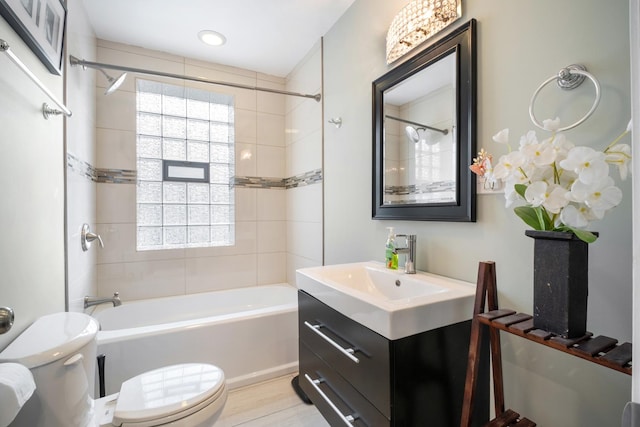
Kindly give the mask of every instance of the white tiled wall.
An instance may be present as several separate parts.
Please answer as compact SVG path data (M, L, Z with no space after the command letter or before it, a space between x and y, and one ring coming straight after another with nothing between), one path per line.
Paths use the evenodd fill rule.
M85 176L68 169L66 186L67 196L67 272L68 302L70 311L82 311L82 300L85 295L93 295L97 292L96 275L97 245L93 245L90 251L84 253L81 248L80 233L83 224L87 222L94 230L96 226L96 184ZM68 67L66 79L67 83L67 103L74 115L67 120L67 152L83 162L94 165L96 160L95 103L95 73L85 71L80 67ZM81 2L76 2L68 18L67 29L67 52L71 55L88 60L95 60L96 50L96 40Z
M302 265L322 263L321 183L289 190L276 189L236 188L236 244L232 247L184 249L137 252L135 238L135 184L101 184L97 184L97 230L104 240L105 248L98 251L97 268L98 293L104 296L118 290L124 300L129 300L290 281L294 283L289 272ZM321 168L321 104L311 100L291 101L282 95L196 83L186 83L191 86L234 95L236 108L236 175L270 178L284 178ZM316 92L320 90L320 50L316 48L288 80L245 70L199 61L135 47L97 40L97 61L207 78L215 80L279 89ZM95 166L101 168L135 169L135 76L130 76L122 87L110 96L103 95L105 80L99 75L96 80L97 138ZM286 127L299 129L293 138L284 139ZM150 76L146 78L180 84L180 80L163 79Z
M286 193L287 243L287 279L289 283L295 283L295 270L299 268L319 265L323 265L323 183L289 189ZM323 168L322 102L317 102L312 99L287 97L286 114L286 176L293 176L310 171ZM322 84L322 43L320 40L287 78L287 90L312 94L321 92Z

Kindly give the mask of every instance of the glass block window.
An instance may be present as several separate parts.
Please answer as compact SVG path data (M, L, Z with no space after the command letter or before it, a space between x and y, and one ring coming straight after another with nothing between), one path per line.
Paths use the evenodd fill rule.
M230 246L234 244L234 195L232 181L234 174L234 101L232 96L179 86L137 79L137 250L144 250L220 246Z

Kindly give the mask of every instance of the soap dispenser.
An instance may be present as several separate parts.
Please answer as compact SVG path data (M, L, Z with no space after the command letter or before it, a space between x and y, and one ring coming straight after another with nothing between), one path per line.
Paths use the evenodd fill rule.
M387 268L395 270L398 268L398 255L396 251L395 236L393 227L386 227L389 231L387 239L385 246L385 264Z

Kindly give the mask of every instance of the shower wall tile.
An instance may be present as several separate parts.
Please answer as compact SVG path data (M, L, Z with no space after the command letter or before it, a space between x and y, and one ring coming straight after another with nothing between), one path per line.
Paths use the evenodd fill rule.
M258 223L257 235L258 237L257 242L258 254L280 252L286 252L286 231L287 233L286 221L262 221Z
M257 113L257 138L258 144L264 145L284 147L285 145L285 116L281 114L263 113Z
M70 311L82 311L82 307L78 310L77 300L81 300L85 295L95 294L97 289L96 268L97 253L95 250L84 252L81 247L81 229L83 224L87 223L95 230L96 200L96 184L80 175L70 173L67 177L67 270L68 302L75 306Z
M250 110L236 109L235 114L235 138L238 143L257 143L257 131L256 114L255 110Z
M322 260L322 226L320 223L296 222L289 221L287 228L287 251L310 260Z
M259 91L255 93L257 102L257 111L267 113L282 112L283 115L286 103L285 96L269 92ZM257 85L266 88L278 90L286 90L285 79L274 78L270 80L264 78L267 75L259 74L262 78L258 78Z
M295 176L313 170L322 169L322 132L318 127L314 132L308 133L303 139L298 139L287 146L286 159L287 168L286 173L287 176Z
M98 128L106 128L115 130L132 131L136 131L136 93L119 90L106 97L100 93L96 95L97 125Z
M296 281L295 269L323 265L323 197L322 172L323 142L322 103L311 99L287 97L285 108L286 114L285 118L286 176L305 176L314 171L311 185L303 183L294 187L287 187L286 195L287 241L287 265L286 269L287 281L294 285ZM287 77L287 90L304 93L320 93L322 84L322 48L320 40L314 47Z
M267 190L261 190L257 192L257 214L258 221L275 221L286 220L286 191L269 189Z
M136 136L134 130L120 130L105 128L98 128L96 132L96 143L97 143L95 168L112 168L136 170Z
M119 292L122 300L125 301L179 295L185 294L185 259L171 259L170 260L100 264L97 267L98 293L102 295L111 295L115 292Z
M266 177L285 178L285 151L284 147L277 147L258 145L257 148L257 175L261 177Z
M256 284L257 278L257 261L256 254L246 255L191 258L186 259L186 293L194 293L212 291L232 288L252 286Z
M255 254L257 250L257 223L254 221L244 221L242 222L236 222L235 231L235 242L234 246L218 247L188 248L185 252L185 258L206 257Z
M123 184L101 183L97 186L97 223L104 224L136 223L136 186L131 184Z
M236 214L236 221L240 222L243 221L257 221L257 189L249 188L236 188L235 192Z
M85 295L94 295L97 291L96 264L97 255L96 251L83 252L81 248L80 233L83 222L95 227L96 213L96 184L82 175L73 173L67 168L66 189L66 262L67 300L69 311L83 311L82 300ZM73 119L66 120L66 150L82 162L94 163L96 158L96 144L95 140L96 112L95 98L97 77L95 72L84 70L80 67L68 67L65 71L65 103L73 113ZM68 16L65 49L71 54L92 61L96 61L96 38L83 6L77 3L74 7L74 13Z
M307 258L295 254L288 250L286 264L287 283L297 287L296 278L296 270L302 268L321 266L323 261L312 259Z
M184 64L181 58L176 56L156 51L152 51L128 45L124 45L116 43L106 42L100 39L97 51L98 58L98 62L124 65L135 68L143 68L162 71L167 73L184 74ZM121 91L135 93L135 81L138 76L134 75L129 75L116 93ZM102 95L108 84L104 76L100 75L96 79L98 90L98 94ZM152 80L176 84L174 79L152 76ZM119 76L118 71L110 70L107 72L114 77ZM145 75L138 78L147 78ZM147 53L139 53L145 51Z
M258 253L257 270L257 285L263 285L279 283L286 283L286 252L281 252L277 253Z
M227 67L229 70L222 70L195 65L188 63L185 66L185 74L199 77L214 81L226 82L248 86L256 86L255 72L248 72L241 74L235 74L229 71L234 67ZM191 82L188 84L196 89L209 90L213 90L219 93L233 95L235 108L256 111L256 97L255 92L250 90L217 85L213 85L207 83ZM188 60L190 63L194 60Z
M287 90L295 92L316 94L321 92L322 73L321 58L322 53L321 48L321 41L318 41L314 47L307 54L287 77ZM285 111L288 114L301 103L307 101L303 98L293 97L287 97Z
M235 143L235 176L257 176L257 162L258 158L257 153L257 145L249 143Z
M136 251L136 225L133 223L110 223L96 225L96 232L101 235L105 248L97 248L98 254L98 264L105 264L162 260L179 259L184 257L184 249L159 250L141 251Z
M286 144L288 145L292 143L305 138L310 134L318 131L322 125L321 121L322 113L321 104L311 99L305 99L286 115L286 128L292 130L286 134Z
M299 222L318 223L322 222L322 185L309 185L290 189L287 192L287 199L286 204L287 208L286 217L288 221Z

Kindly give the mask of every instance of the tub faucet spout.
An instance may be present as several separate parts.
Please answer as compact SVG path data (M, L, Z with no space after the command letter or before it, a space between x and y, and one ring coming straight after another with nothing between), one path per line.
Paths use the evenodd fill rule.
M97 305L104 303L112 303L114 307L119 306L123 303L122 302L119 296L119 292L114 292L113 297L108 298L104 298L88 296L84 296L84 307L85 309L92 306Z
M415 274L416 272L415 264L416 258L416 247L417 235L413 234L411 235L399 234L395 237L404 237L406 240L406 247L402 248L396 248L396 252L399 254L405 254L405 274Z

